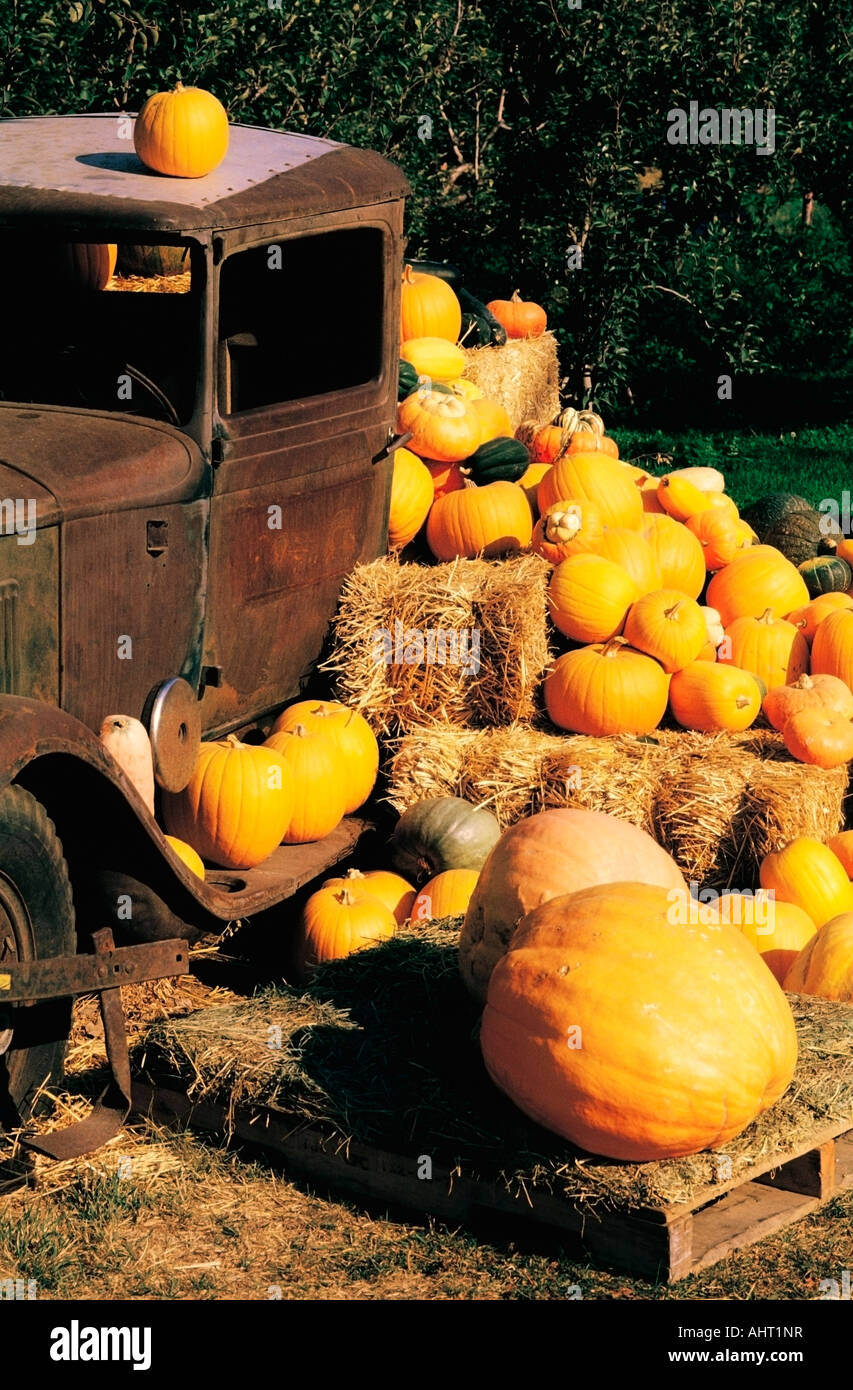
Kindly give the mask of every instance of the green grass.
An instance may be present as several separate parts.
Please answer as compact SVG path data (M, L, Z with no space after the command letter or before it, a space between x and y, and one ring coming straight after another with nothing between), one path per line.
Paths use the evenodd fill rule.
M835 498L840 506L844 489L853 492L853 422L832 427L804 429L796 433L773 435L740 431L709 433L693 430L675 433L614 429L622 457L660 474L669 467L712 466L725 473L728 491L741 509L768 492L783 491L800 494L816 506L825 498ZM655 462L658 453L673 462Z

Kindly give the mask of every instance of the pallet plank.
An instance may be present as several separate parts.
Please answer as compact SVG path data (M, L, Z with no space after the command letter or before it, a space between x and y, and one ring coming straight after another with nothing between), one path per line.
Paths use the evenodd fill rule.
M594 1213L577 1208L559 1195L523 1189L514 1194L501 1183L473 1177L433 1164L430 1178L419 1178L420 1155L396 1153L337 1136L271 1107L229 1112L223 1104L191 1101L184 1092L135 1081L132 1095L134 1110L170 1127L190 1127L210 1133L228 1134L277 1154L293 1173L347 1195L397 1205L460 1224L482 1213L510 1216L557 1231L593 1257L633 1274L672 1282L697 1271L807 1215L843 1188L853 1186L853 1130L845 1132L789 1159L770 1172L760 1168L727 1189L703 1189L693 1203L638 1212L623 1210Z

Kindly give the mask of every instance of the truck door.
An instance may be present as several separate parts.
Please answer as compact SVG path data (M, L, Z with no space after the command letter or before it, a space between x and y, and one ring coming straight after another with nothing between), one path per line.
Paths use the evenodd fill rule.
M217 407L221 445L211 504L209 581L204 661L209 673L202 709L204 731L218 735L260 716L296 695L323 647L343 579L355 564L385 553L391 459L372 460L386 448L396 409L402 202L357 213L334 214L304 231L232 251L219 269Z

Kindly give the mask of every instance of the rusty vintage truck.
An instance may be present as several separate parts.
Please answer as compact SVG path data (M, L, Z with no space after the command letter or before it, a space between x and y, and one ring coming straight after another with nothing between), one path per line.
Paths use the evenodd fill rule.
M114 711L141 717L150 733L158 786L179 791L189 780L199 742L258 725L300 694L323 645L344 577L356 563L384 554L395 426L405 177L379 154L308 136L234 125L226 159L211 175L191 180L151 175L133 153L126 116L84 115L0 121L0 240L8 254L0 359L0 1128L20 1127L43 1084L61 1070L74 994L99 990L114 1081L87 1121L31 1144L55 1156L86 1151L114 1132L128 1108L129 1074L118 983L183 972L193 938L272 907L352 852L364 826L350 817L322 843L279 849L260 867L241 873L212 870L202 884L173 853L155 819L96 736L103 718ZM59 290L49 268L70 244L118 246L119 266L178 272L169 293L137 293L138 279Z

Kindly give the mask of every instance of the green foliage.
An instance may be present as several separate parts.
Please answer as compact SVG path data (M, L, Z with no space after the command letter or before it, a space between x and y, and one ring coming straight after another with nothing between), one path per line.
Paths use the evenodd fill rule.
M408 209L409 253L456 261L481 299L520 291L544 304L561 343L570 392L577 401L592 384L598 402L612 410L628 396L658 393L669 376L695 382L696 401L713 401L720 372L842 372L853 365L849 307L853 287L851 182L853 71L842 11L814 0L712 0L698 8L692 0L571 5L569 0L439 0L419 9L379 0L248 0L224 0L208 10L149 0L78 0L48 7L42 0L8 0L0 9L0 115L138 108L147 95L178 78L208 88L224 101L232 120L304 131L378 149L405 168L414 192ZM775 154L762 156L751 145L669 144L667 112L693 101L710 108L775 108ZM811 190L817 199L812 226L801 225L802 197Z

